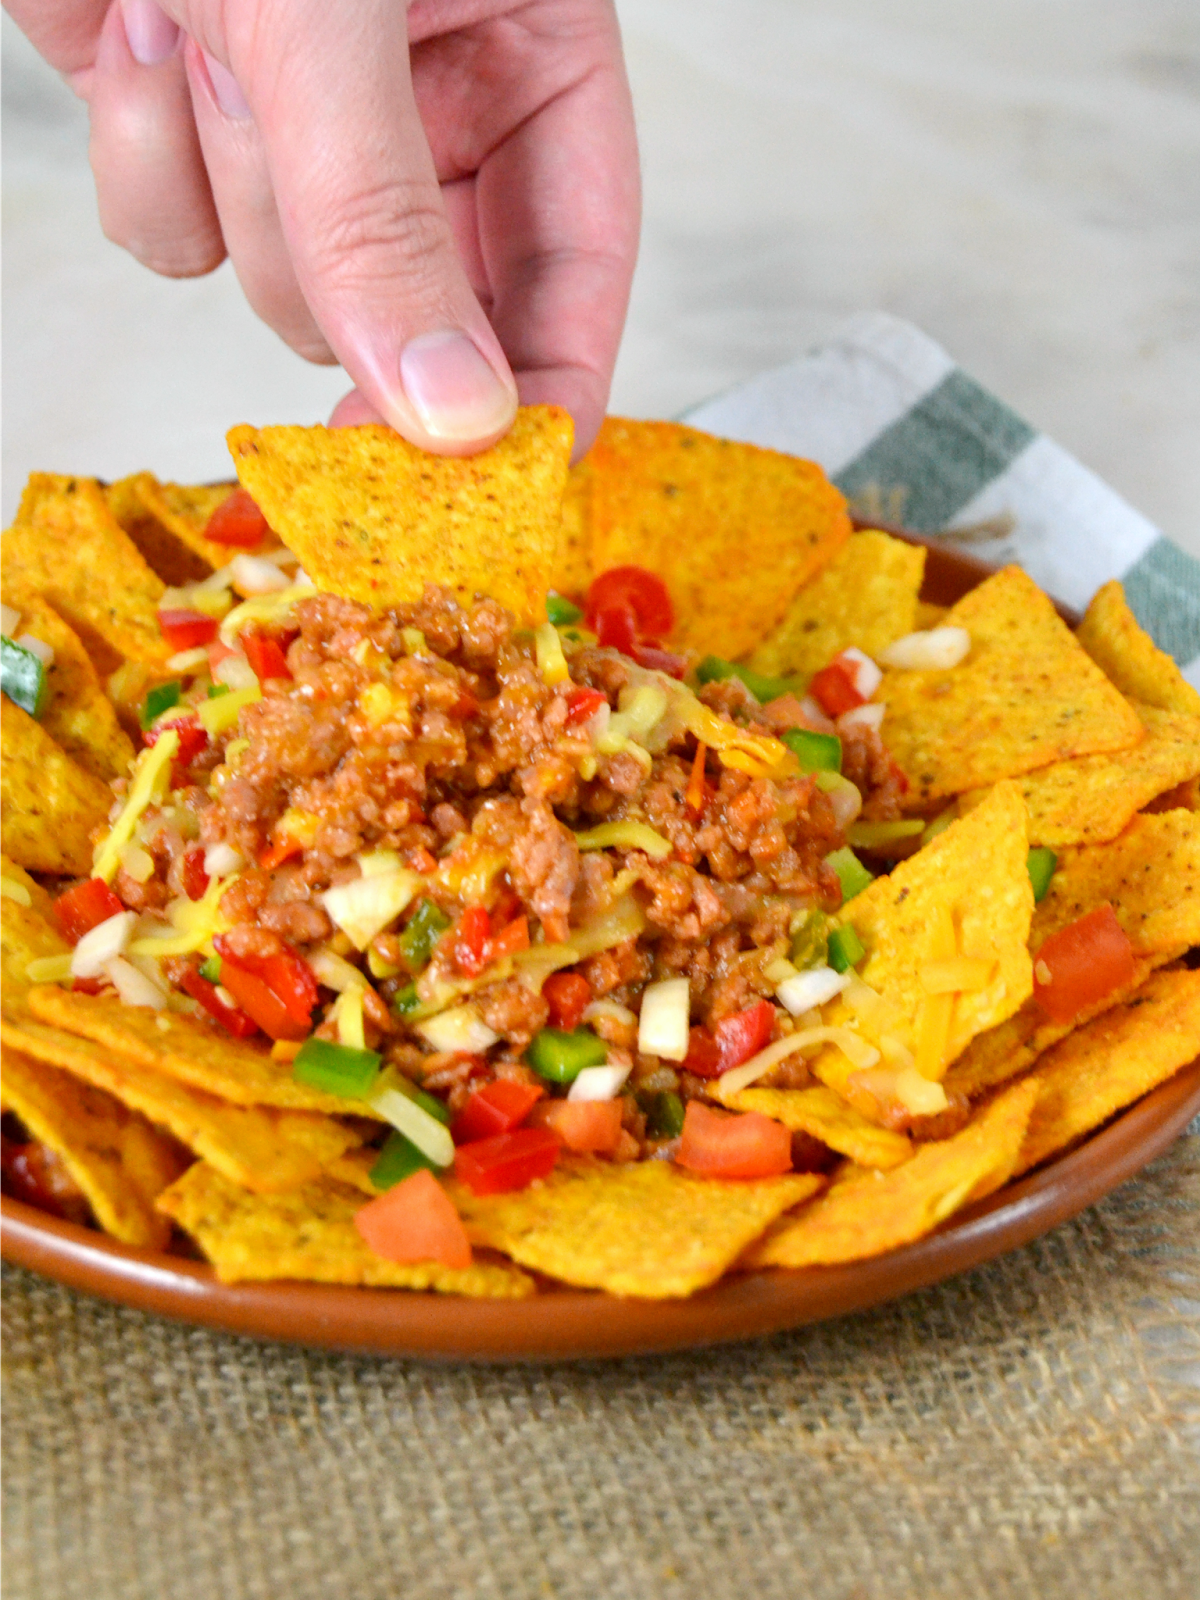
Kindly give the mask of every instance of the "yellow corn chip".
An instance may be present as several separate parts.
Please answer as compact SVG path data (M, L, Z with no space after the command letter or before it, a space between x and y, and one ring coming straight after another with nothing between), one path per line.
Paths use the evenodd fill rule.
M42 917L47 919L51 917L52 898L46 890L19 865L11 860L6 854L0 852L0 873L7 882L21 885L28 897L29 906ZM26 903L22 897L21 904Z
M592 470L589 462L585 460L571 468L567 475L563 500L561 537L551 587L562 595L581 600L585 596L593 575L590 560Z
M1031 1080L1037 1087L1037 1098L1016 1171L1024 1172L1072 1144L1195 1059L1200 1052L1200 972L1174 969L1156 973L1129 1000L1108 1010L1061 1041L1042 1057Z
M950 609L944 623L964 628L971 637L970 653L959 666L944 671L887 671L877 696L887 707L883 738L911 782L906 805L922 811L930 801L1022 774L1054 762L1105 751L1127 750L1141 741L1144 732L1135 712L1078 644L1043 593L1018 567L1007 567L984 582Z
M799 589L780 625L747 657L752 669L770 675L800 674L810 678L846 646L855 646L874 657L898 638L916 629L917 597L923 577L926 551L922 548L874 529L852 534L825 566Z
M57 745L83 769L106 783L126 774L134 752L132 742L120 726L114 708L106 696L98 674L80 639L41 596L21 597L21 630L51 647L54 656L46 672L48 693L45 707L38 720Z
M155 612L165 587L110 512L102 487L91 479L33 473L23 495L16 522L4 535L4 572L9 604L20 605L20 596L40 592L76 632L100 672L108 674L126 658L160 666L172 653L162 637Z
M241 1106L271 1106L283 1109L326 1112L379 1118L365 1103L327 1094L294 1081L290 1062L273 1060L268 1050L249 1041L234 1039L202 1020L185 1014L130 1007L111 995L89 996L46 984L29 996L33 1014L40 1020L90 1040L181 1083Z
M1144 739L1137 747L1112 755L1096 754L1047 766L1018 780L1028 812L1030 844L1056 847L1100 843L1115 838L1147 801L1200 772L1200 718L1139 705L1136 709L1147 731ZM979 803L986 791L975 789L960 796L959 805L964 812Z
M129 1245L163 1249L170 1239L170 1225L154 1208L154 1199L182 1173L188 1159L178 1145L108 1094L10 1048L4 1056L0 1103L18 1115L32 1136L55 1153L84 1194L101 1229Z
M576 1158L563 1160L543 1183L518 1192L476 1197L460 1184L447 1185L474 1241L500 1250L520 1264L578 1286L599 1288L614 1294L658 1299L685 1296L715 1281L775 1218L819 1189L825 1180L811 1174L747 1181L726 1181L696 1177L662 1160L625 1165Z
M205 531L212 514L237 486L231 483L211 485L181 485L170 482L162 483L148 472L137 477L137 494L145 509L188 556L192 562L202 566L205 574L226 566L236 552L235 548L207 539ZM278 548L280 541L271 534L258 549Z
M797 1090L753 1087L728 1096L719 1094L719 1080L717 1099L732 1109L744 1112L760 1112L793 1131L807 1133L862 1167L888 1169L908 1160L913 1155L913 1144L907 1136L870 1121L830 1089L822 1085Z
M1200 715L1200 692L1187 683L1174 660L1156 646L1139 625L1125 599L1123 587L1118 580L1112 580L1097 590L1077 631L1078 641L1114 684L1130 698L1164 710Z
M27 971L30 961L67 954L70 947L50 920L48 898L38 889L38 899L32 896L29 908L7 895L0 899L0 1009L5 1017L28 1016L25 997L31 986ZM14 869L5 857L5 877Z
M1009 1181L1038 1090L1029 1082L1012 1086L953 1138L921 1145L912 1159L897 1167L837 1185L795 1217L783 1218L745 1259L748 1267L829 1265L874 1256L920 1239L970 1201Z
M319 588L371 605L385 607L419 600L427 583L446 585L463 604L482 592L508 606L524 623L544 621L544 600L556 569L562 526L562 498L572 439L571 417L558 407L522 407L510 433L491 449L471 457L428 456L382 425L332 429L234 427L226 437L241 481Z
M140 491L144 481L152 494L162 489L151 473L139 473L105 486L104 493L110 512L150 567L169 586L183 586L203 579L225 561L213 564L180 540L148 506Z
M979 809L954 823L913 856L870 885L839 912L837 923L853 927L867 952L858 972L896 1014L890 1036L914 1052L925 993L920 974L939 954L939 920L949 910L961 954L995 962L994 976L983 988L959 994L952 1009L945 1059L952 1062L975 1035L1013 1015L1032 991L1032 966L1027 946L1034 899L1028 873L1023 807L1015 784L1001 782L991 792L985 817ZM813 1064L814 1075L842 1094L854 1069L841 1051L829 1045ZM854 1017L841 996L825 1012L830 1022L846 1024ZM860 1019L860 1030L872 1037L872 1029Z
M717 438L675 423L634 421L607 417L588 459L594 473L591 550L593 572L628 563L646 567L664 578L678 619L671 643L681 648L735 659L759 643L781 620L798 588L833 556L851 533L844 499L815 464L776 452Z
M946 606L925 601L920 599L917 604L914 626L915 630L929 630L942 624L950 608Z
M1183 809L1194 812L1200 811L1200 776L1185 781L1159 795L1143 809L1147 812L1154 813L1179 809Z
M264 1194L294 1189L318 1177L326 1165L362 1141L350 1127L322 1114L230 1105L130 1060L121 1052L40 1023L0 1020L0 1037L7 1048L16 1048L38 1061L50 1063L103 1090L168 1131L186 1147L213 1164L234 1181Z
M288 1194L265 1197L246 1191L207 1163L199 1162L158 1199L158 1207L197 1240L221 1282L287 1279L436 1291L478 1298L524 1298L534 1293L534 1280L506 1262L477 1261L464 1270L433 1263L407 1265L384 1260L367 1248L352 1220L365 1201L356 1191L326 1178Z
M1046 938L1107 901L1111 902L1136 954L1147 956L1200 943L1200 817L1191 811L1177 810L1160 814L1135 816L1123 832L1107 844L1063 850L1046 896L1034 911L1029 948L1035 954Z
M28 869L58 874L88 875L92 863L91 832L105 822L113 797L109 787L66 755L38 722L4 696L0 705L0 821L6 853Z

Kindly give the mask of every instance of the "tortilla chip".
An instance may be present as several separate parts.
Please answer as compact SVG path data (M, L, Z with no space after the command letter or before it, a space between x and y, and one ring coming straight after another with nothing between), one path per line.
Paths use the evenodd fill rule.
M753 1087L728 1096L719 1093L719 1080L713 1089L721 1103L739 1112L761 1112L794 1132L804 1132L863 1167L888 1169L908 1160L913 1155L913 1144L907 1136L870 1121L830 1089L822 1085L797 1090Z
M29 906L42 917L48 919L52 916L52 896L16 862L0 851L0 875L10 883L20 884L24 889L29 899Z
M36 900L28 908L6 894L0 901L0 1009L5 1017L28 1016L25 998L31 986L26 969L31 961L69 953L70 947L50 919L49 907ZM13 869L5 857L5 877Z
M1127 750L1142 741L1143 730L1136 713L1082 649L1045 596L1019 568L1010 566L986 580L949 610L944 623L966 629L972 640L969 654L959 666L943 671L887 671L876 697L887 705L883 739L911 782L905 805L921 811L932 801L1057 762L1102 751Z
M1155 974L1125 1003L1113 1007L1083 1027L1078 1028L1045 1054L1031 1080L1037 1087L1037 1098L1016 1170L1021 1174L1072 1144L1194 1060L1200 1052L1200 972L1174 969Z
M590 559L592 468L586 459L570 469L566 479L562 510L562 527L556 564L554 568L551 587L562 595L581 600L585 596L593 575Z
M144 482L152 495L161 488L152 473L142 472L105 486L105 497L111 513L153 571L169 586L182 586L205 579L217 565L224 565L224 560L213 564L181 541L149 507L140 492Z
M543 622L545 596L556 570L562 523L562 499L573 433L570 415L556 406L521 407L511 432L493 448L471 457L428 456L382 424L341 429L237 426L226 436L241 481L318 587L376 607L419 601L428 582L447 586L463 605L479 594L490 594L527 623Z
M478 1298L526 1298L536 1290L532 1279L506 1262L475 1262L467 1269L453 1269L434 1263L407 1265L388 1261L371 1252L355 1228L352 1217L365 1203L357 1192L326 1178L289 1194L263 1198L233 1183L203 1161L193 1166L174 1186L159 1197L157 1206L197 1240L222 1283L287 1279L436 1291Z
M1200 776L1186 780L1158 796L1143 808L1148 814L1179 809L1183 809L1193 812L1200 812Z
M156 1012L146 1008L128 1007L114 995L90 996L46 984L30 994L31 1011L39 1020L89 1040L183 1084L237 1105L379 1117L367 1104L328 1094L293 1081L291 1063L274 1060L263 1046L233 1038L199 1018L175 1012Z
M6 1047L19 1049L40 1062L48 1062L101 1089L169 1131L181 1143L237 1182L260 1193L273 1193L297 1188L319 1176L327 1163L362 1141L350 1127L318 1113L282 1111L271 1108L234 1106L130 1060L115 1047L95 1043L41 1023L0 1020L0 1036Z
M614 1294L658 1299L685 1296L715 1281L775 1218L822 1187L825 1180L813 1174L747 1181L726 1181L696 1177L663 1160L621 1165L577 1158L563 1159L544 1182L518 1192L478 1197L458 1183L447 1185L474 1242L497 1248L521 1264L577 1286L598 1288Z
M5 851L18 863L32 870L65 875L86 876L92 868L90 834L104 823L114 798L108 785L70 759L37 721L4 696L0 705L0 823Z
M4 573L8 604L20 605L20 596L41 593L77 633L100 673L108 674L126 658L162 665L172 652L160 633L156 611L165 586L111 514L102 487L92 479L33 473L24 491L16 522L4 535Z
M153 1201L186 1167L188 1159L178 1145L115 1099L60 1070L38 1062L16 1050L5 1050L0 1103L17 1114L32 1136L55 1153L86 1198L99 1226L109 1235L133 1246L165 1249L172 1230L164 1217L155 1211Z
M1097 754L1047 766L1018 780L1028 812L1030 844L1055 847L1101 843L1115 838L1151 799L1200 772L1200 718L1140 705L1135 708L1147 731L1140 745L1116 755ZM975 789L959 796L959 808L965 812L979 803L987 791Z
M800 588L781 623L747 658L752 669L770 675L799 674L810 678L847 646L855 646L873 657L916 627L917 597L923 577L926 553L922 546L910 544L875 529L853 533L820 571Z
M918 599L914 628L918 630L929 630L942 624L950 608L946 606Z
M840 1183L793 1218L780 1221L742 1263L748 1267L829 1265L878 1255L922 1238L964 1205L1008 1181L1018 1156L1038 1089L1028 1081L1009 1089L953 1138L921 1145L911 1160L886 1172L876 1172L860 1181Z
M106 783L126 774L134 753L132 742L120 726L113 706L106 696L98 674L80 639L41 596L22 597L20 629L47 644L55 653L46 674L48 693L45 707L38 721L64 752L88 772Z
M181 556L202 569L202 576L226 566L237 550L207 538L205 532L212 514L235 489L234 482L211 485L183 485L170 482L162 483L151 473L141 473L137 479L137 494L142 505L175 544ZM258 550L279 548L280 540L272 534L263 540Z
M1173 658L1158 648L1140 626L1126 602L1122 583L1114 579L1102 586L1094 596L1076 633L1080 643L1116 686L1130 698L1164 710L1200 716L1200 692L1187 683Z
M953 1008L946 1059L953 1062L973 1037L1012 1016L1032 991L1032 965L1027 946L1034 901L1028 873L1023 807L1015 784L1001 783L992 790L985 816L980 809L953 823L916 854L870 885L838 913L837 924L853 926L867 953L858 974L892 1009L895 1019L887 1033L910 1050L915 1050L917 1024L925 994L920 973L935 955L935 914L947 909L951 913L961 954L994 960L996 973L982 990L960 993ZM841 1051L829 1045L813 1064L814 1075L842 1094L854 1069ZM841 996L825 1011L827 1021L844 1025L854 1018ZM871 1029L861 1020L859 1030L871 1038Z
M594 471L591 561L593 572L628 563L644 566L664 578L678 618L671 643L679 648L735 659L754 647L779 624L798 588L832 557L851 534L845 499L815 464L769 450L718 438L679 424L607 418L587 459Z

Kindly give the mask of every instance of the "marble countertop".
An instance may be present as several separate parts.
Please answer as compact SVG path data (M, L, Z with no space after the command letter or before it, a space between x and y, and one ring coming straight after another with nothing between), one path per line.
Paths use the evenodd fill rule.
M1175 540L1200 556L1200 11L1192 0L1001 0L971 8L956 0L808 0L622 0L620 7L640 127L646 192L642 253L612 401L614 411L665 416L816 343L851 312L881 307L918 323L984 384L1094 468ZM253 319L227 265L209 278L182 283L157 280L101 237L86 163L86 112L4 18L4 519L10 517L27 471L38 468L116 475L141 467L193 481L228 471L222 433L231 421L321 420L346 385L339 372L305 366Z

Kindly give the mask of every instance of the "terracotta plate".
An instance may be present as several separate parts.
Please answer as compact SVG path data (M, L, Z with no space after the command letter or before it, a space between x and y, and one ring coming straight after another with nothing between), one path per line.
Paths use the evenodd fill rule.
M685 1301L632 1301L591 1292L554 1288L527 1301L475 1301L396 1291L292 1283L219 1285L209 1267L165 1254L137 1251L6 1197L0 1203L0 1247L5 1258L84 1290L145 1310L241 1334L340 1348L441 1359L520 1360L613 1356L688 1347L753 1337L864 1308L949 1277L1036 1238L1089 1206L1163 1152L1200 1108L1200 1059L1115 1119L1072 1152L956 1217L951 1223L915 1244L866 1261L839 1267L762 1272L733 1277ZM924 598L950 604L986 576L989 567L932 545Z

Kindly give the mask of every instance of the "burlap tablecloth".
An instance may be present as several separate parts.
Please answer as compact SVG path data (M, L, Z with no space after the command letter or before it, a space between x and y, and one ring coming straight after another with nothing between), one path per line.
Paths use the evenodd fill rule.
M451 1600L621 1600L625 1597L786 1600L1067 1596L1074 1600L1194 1600L1200 1588L1200 1127L1199 1123L1147 1172L1077 1220L1007 1258L885 1308L761 1342L666 1357L518 1368L444 1367L263 1345L155 1320L10 1269L5 1275L5 1600Z

